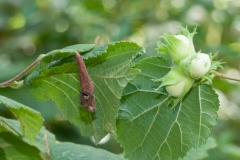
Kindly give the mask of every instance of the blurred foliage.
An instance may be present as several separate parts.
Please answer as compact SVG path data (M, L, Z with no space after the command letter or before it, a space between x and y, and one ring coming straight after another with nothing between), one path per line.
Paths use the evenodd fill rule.
M211 1L205 0L194 1L188 0L154 0L150 1L138 0L133 0L129 1L123 0L83 0L79 1L55 0L2 0L0 3L0 81L2 82L13 77L31 63L40 54L49 52L49 51L80 43L96 43L101 44L110 41L128 40L136 42L146 48L147 53L143 57L150 56L155 54L156 42L163 33L175 33L179 32L179 26L187 26L191 29L197 25L198 29L194 39L194 43L197 51L219 53L215 60L222 60L227 62L224 66L224 70L219 71L231 76L240 77L240 0L215 0ZM213 82L214 86L219 94L221 104L219 112L219 122L214 131L214 136L217 141L218 147L210 151L208 160L213 159L240 159L240 129L240 98L240 84L238 83L215 78ZM40 111L45 119L45 124L49 130L56 134L57 139L61 141L69 141L83 144L94 145L90 138L86 137L81 137L78 129L74 126L63 120L62 116L53 102L40 102L33 99L29 93L29 88L25 87L17 90L7 88L5 89L0 89L0 94L11 98L35 109ZM97 145L116 153L121 153L122 150L115 140L111 137L108 143ZM5 110L3 106L0 106L1 115L8 117L13 117L10 113Z

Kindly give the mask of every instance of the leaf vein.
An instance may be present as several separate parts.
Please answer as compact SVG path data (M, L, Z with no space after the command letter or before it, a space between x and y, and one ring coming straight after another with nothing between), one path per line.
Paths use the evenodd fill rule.
M63 91L63 90L52 83L46 80L44 80L42 81L54 87L58 90L62 92L67 98L67 100L68 98L70 102L76 110L77 111L78 111L77 107L68 95L68 94ZM82 123L82 118L80 122ZM80 116L79 116L80 118L82 117Z

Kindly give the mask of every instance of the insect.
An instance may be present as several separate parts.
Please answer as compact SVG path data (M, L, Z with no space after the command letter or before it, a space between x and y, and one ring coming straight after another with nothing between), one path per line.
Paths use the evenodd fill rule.
M90 78L86 69L85 63L84 62L82 58L79 53L79 52L76 51L76 56L77 66L79 71L80 85L81 89L80 94L80 101L81 105L85 107L88 111L93 112L96 108L95 109L94 92L94 87L93 83Z

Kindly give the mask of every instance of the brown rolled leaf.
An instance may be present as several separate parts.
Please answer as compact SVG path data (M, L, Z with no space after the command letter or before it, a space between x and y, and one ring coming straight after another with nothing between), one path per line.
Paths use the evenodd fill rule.
M77 65L79 70L80 84L81 89L80 94L80 101L81 105L85 107L88 111L93 112L96 108L95 109L94 92L94 87L93 83L90 78L88 73L84 62L82 58L79 53L79 52L76 51L76 57Z

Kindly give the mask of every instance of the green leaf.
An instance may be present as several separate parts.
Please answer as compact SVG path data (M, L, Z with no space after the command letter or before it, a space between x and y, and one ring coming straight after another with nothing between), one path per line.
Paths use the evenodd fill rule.
M0 149L2 150L3 154L3 156L0 152L0 159L3 160L42 160L42 159L39 153L40 153L38 149L32 146L25 143L24 143L13 135L6 132L2 132L1 134L0 132Z
M211 149L216 147L217 145L215 139L210 137L206 142L206 144L205 144L200 147L196 149L194 149L192 148L183 159L181 158L178 159L180 160L200 160L204 158L208 157L208 155L207 151Z
M8 108L14 115L18 120L20 122L22 134L25 137L29 139L32 144L35 142L35 138L37 134L41 128L43 123L43 118L42 118L40 113L26 106L15 101L0 95L0 103L2 103L8 107ZM10 128L4 128L7 130Z
M112 153L104 150L103 149L99 149L88 146L82 145L78 145L73 143L69 143L65 142L67 143L57 143L53 145L52 144L50 148L51 150L51 160L124 160L123 158L118 155Z
M6 160L6 156L3 149L1 147L0 149L0 160Z
M104 52L106 52L107 45L106 45L99 47L94 48L94 44L76 44L78 45L69 46L62 49L55 50L47 53L48 54L43 55L43 57L40 61L40 63L37 69L31 73L28 77L24 79L24 84L26 85L30 84L32 80L33 80L41 74L42 74L43 71L50 68L54 66L58 66L68 62L75 61L74 56L75 58L75 53L76 51L80 52L83 58L96 57L100 54ZM90 52L87 51L92 51Z
M43 127L40 130L36 136L36 139L34 144L32 144L32 142L30 140L23 136L21 129L20 123L18 121L10 119L7 119L3 117L0 117L1 129L2 129L1 132L9 132L16 136L17 137L24 142L30 145L32 145L39 149L43 154L47 155L49 151L47 150L50 149L45 146L55 143L56 140L54 135L48 131Z
M127 87L124 88L123 95L131 94L138 91L138 90L147 91L152 91L158 93L165 93L162 87L160 90L156 90L159 86L161 83L162 82L157 83L153 83L155 79L157 79L161 77L164 77L171 69L171 65L169 61L162 57L150 57L152 58L147 58L141 61L141 65L137 64L135 67L141 70L141 74L139 75L133 80L128 83ZM161 72L156 72L156 68L161 68ZM142 82L148 82L143 84Z
M77 51L81 53L84 53L89 51L93 49L94 48L94 44L76 44L78 45L69 46L61 49L55 50L52 51L47 53L41 60L41 65L42 67L46 65L43 64L48 64L50 62L54 60L60 59L68 57L72 55L75 55L76 50ZM88 58L88 56L83 56L84 58ZM89 56L93 56L95 55L91 55Z
M152 79L160 78L166 74L167 68L165 63L159 63L154 59L163 60L165 59L156 57L143 60L137 67L142 68L141 74L128 85L125 90L125 95L121 98L119 115L117 122L117 138L124 149L126 158L133 160L144 159L176 160L180 157L184 157L187 152L192 148L197 148L204 144L208 138L212 133L212 128L217 122L217 112L219 104L218 97L210 86L204 85L192 88L189 92L177 106L172 109L172 103L175 98L171 98L164 93L164 89L162 92L156 92L155 87L159 85L152 81ZM151 69L142 69L143 68L150 68L150 63L152 67ZM135 91L133 91L132 86L135 86ZM145 77L140 79L139 77Z
M80 101L79 97L80 93L79 75L75 60L71 61L71 57L67 57L60 60L51 62L43 68L39 68L35 71L36 75L32 74L27 82L31 82L31 92L34 97L39 100L45 100L50 99L54 100L62 112L65 118L69 120L72 123L80 127L82 135L89 136L93 135L97 143L109 132L115 132L116 128L115 126L117 115L119 102L121 97L122 91L126 84L139 73L139 69L132 69L130 66L132 61L139 55L143 53L143 49L134 43L128 42L120 42L107 45L95 48L84 54L91 55L97 55L90 58L84 59L88 72L94 84L95 90L94 89L96 106L97 110L93 113L89 113L84 107L80 105Z

